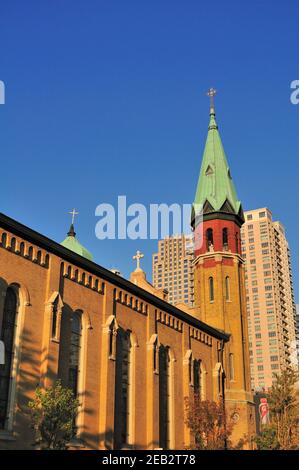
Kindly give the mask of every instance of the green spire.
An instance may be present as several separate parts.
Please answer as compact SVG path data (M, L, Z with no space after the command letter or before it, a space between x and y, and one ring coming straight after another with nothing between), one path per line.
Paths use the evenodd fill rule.
M62 243L61 241L61 245L68 249L89 260L92 261L93 258L91 254L87 249L82 246L76 238L76 234L74 228L74 217L79 213L77 213L74 208L73 211L69 213L72 214L72 221L69 232L66 234L68 235Z
M228 212L233 213L242 217L242 212L241 203L238 199L233 181L230 172L228 164L218 129L215 117L215 112L213 98L217 91L210 89L207 95L211 97L210 114L210 120L208 130L208 134L204 151L201 169L195 197L194 204L202 204L204 213L211 212Z

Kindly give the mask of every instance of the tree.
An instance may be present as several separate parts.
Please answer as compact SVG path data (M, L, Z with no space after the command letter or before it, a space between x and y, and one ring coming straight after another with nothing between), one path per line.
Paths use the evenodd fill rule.
M268 400L272 424L276 434L277 439L279 443L280 449L294 449L299 448L299 411L298 390L295 386L298 381L298 374L291 369L285 369L279 374L274 374L274 381L269 393Z
M187 398L185 399L186 415L186 423L194 439L194 449L201 450L218 450L225 449L231 446L229 439L233 428L233 423L232 419L228 419L222 402L206 401L201 401L198 396L195 395L192 401Z
M275 428L268 426L261 433L255 437L256 447L257 445L257 450L278 450L280 447L278 439L277 440L276 430Z
M27 404L30 410L32 424L36 434L36 439L41 445L42 449L65 449L66 445L75 434L75 421L79 404L79 401L75 398L71 389L63 387L60 381L56 381L53 386L45 390L37 387L34 399Z

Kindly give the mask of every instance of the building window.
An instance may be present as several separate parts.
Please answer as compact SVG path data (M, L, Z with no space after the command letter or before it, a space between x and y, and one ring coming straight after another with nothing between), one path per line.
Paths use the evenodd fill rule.
M207 228L206 234L207 246L207 250L210 251L213 247L214 243L213 242L213 231L210 227L208 230Z
M82 326L82 320L80 312L74 312L72 316L71 327L70 351L69 356L69 386L73 392L74 396L77 396L78 392L78 382L80 370L80 356L81 348Z
M0 429L4 429L7 425L9 405L9 397L12 378L11 376L13 360L13 353L16 327L17 307L17 297L14 289L9 287L6 292L1 332L1 341L3 341L5 350L5 364L0 366L0 385L1 383L0 392Z
M159 352L159 447L163 449L170 449L170 382L170 367L169 348L160 345Z
M225 281L225 295L226 301L229 301L230 299L230 280L229 276L226 276Z
M56 339L57 337L57 319L58 311L57 307L58 303L58 297L57 297L53 304L52 315L52 328L51 335L52 339Z
M193 377L194 391L194 395L200 399L201 399L202 393L202 385L201 366L201 361L199 360L194 360L193 363Z
M223 250L226 251L228 250L228 230L227 228L223 228L222 232L222 236Z
M236 252L239 253L239 235L236 231L235 236L235 238ZM251 248L252 247L249 247L249 251Z
M117 447L121 447L127 444L131 444L131 428L130 424L131 420L131 405L130 407L132 390L132 353L131 332L120 329L119 328L117 338L117 351L116 358L117 356L115 390L116 399L115 418L117 422L116 428L119 427L119 433Z
M209 296L210 302L213 302L214 300L214 282L213 277L209 277Z

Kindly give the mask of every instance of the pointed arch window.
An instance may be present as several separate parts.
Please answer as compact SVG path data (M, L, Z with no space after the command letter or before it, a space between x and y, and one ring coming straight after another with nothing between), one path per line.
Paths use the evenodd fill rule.
M209 277L209 298L210 302L213 302L214 300L214 281L213 277Z
M169 348L161 345L159 349L159 444L160 448L165 449L170 449L170 402L171 398L170 375L170 365Z
M5 349L5 364L0 366L0 385L1 383L0 392L0 429L4 429L7 425L9 405L9 396L10 392L12 375L13 355L16 328L17 306L17 296L13 288L9 287L6 292L1 330L1 341L3 341Z
M131 427L131 418L132 412L131 408L132 388L132 341L131 332L119 328L117 333L116 344L116 369L115 392L115 429L117 430L115 434L115 447L120 448L131 444L131 437L132 432Z
M212 228L208 228L206 232L207 249L209 251L213 250L212 249L214 244L213 237L213 230Z
M225 279L225 295L226 301L230 301L230 280L229 276L226 276Z
M228 250L228 230L227 228L223 228L222 233L222 238L223 250L226 251Z
M193 377L194 391L194 395L200 399L201 399L201 394L202 390L201 389L202 385L201 368L201 361L195 359L193 362Z
M235 237L236 253L239 253L239 236L237 232L236 231Z
M80 359L82 336L82 316L80 312L74 312L72 316L71 327L70 349L69 356L69 386L73 392L75 397L78 395L78 382L80 370Z
M51 337L56 339L57 337L58 316L58 296L53 303L52 314L52 326Z

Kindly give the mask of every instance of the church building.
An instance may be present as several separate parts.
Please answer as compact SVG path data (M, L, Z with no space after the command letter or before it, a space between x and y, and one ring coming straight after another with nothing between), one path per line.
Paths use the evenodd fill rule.
M223 401L234 421L233 442L246 437L250 449L255 429L255 416L253 398L250 389L248 339L245 297L244 263L241 256L240 229L244 221L241 203L237 197L217 127L213 102L213 91L210 90L211 100L209 128L193 210L192 223L195 236L195 306L171 305L167 300L167 291L155 289L147 280L145 272L140 268L140 252L135 256L137 267L128 280L93 262L91 253L79 242L72 224L65 240L58 243L0 213L0 339L5 345L5 364L0 366L0 449L33 449L35 444L27 406L37 386L47 389L58 378L78 396L80 404L76 423L77 435L70 444L71 449L183 449L191 444L193 439L185 422L184 399L198 393L202 400ZM198 217L197 208L203 206L203 218Z

